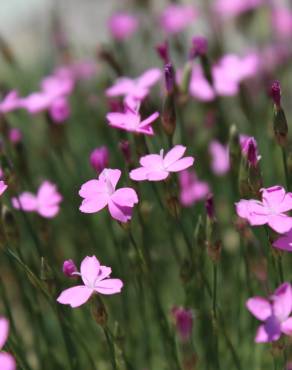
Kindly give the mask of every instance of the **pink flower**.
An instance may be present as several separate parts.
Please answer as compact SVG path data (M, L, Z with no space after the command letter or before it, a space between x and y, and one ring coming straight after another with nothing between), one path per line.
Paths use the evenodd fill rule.
M183 206L191 206L198 201L205 199L208 194L211 191L207 182L200 181L197 177L194 171L185 170L179 173L180 195L180 201Z
M91 152L89 160L92 167L97 173L101 173L104 168L108 167L109 161L109 152L107 147L106 146L102 146L98 148L96 148Z
M5 192L8 187L3 180L0 180L0 196Z
M80 211L86 213L94 213L98 212L107 206L112 217L117 220L124 223L129 221L131 218L134 205L138 202L138 198L134 189L126 187L115 190L121 175L121 171L117 169L111 169L105 168L101 173L97 179L87 181L86 183L82 185L79 194L82 198L84 198L80 207Z
M161 28L168 34L175 34L180 32L183 30L196 19L198 14L196 10L193 6L188 5L184 5L172 4L167 7L162 13L159 20Z
M192 333L193 321L193 314L191 310L187 310L181 307L174 307L172 310L172 315L175 321L176 328L181 340L185 342L189 340Z
M83 285L79 285L65 290L61 293L57 299L58 302L62 304L68 304L73 308L78 307L87 302L92 295L98 293L106 295L110 295L115 294L120 292L123 286L123 282L119 279L113 279L109 278L112 271L110 267L100 265L100 263L95 256L88 256L83 259L80 268L80 272L74 272L73 274L81 276L82 282L83 280Z
M220 15L226 18L238 16L243 13L249 11L258 7L262 4L263 4L263 0L217 0L214 5L214 10Z
M15 370L16 368L16 364L14 358L8 353L2 351L2 349L7 340L9 332L9 324L8 320L3 317L0 317L0 365L0 369L3 370Z
M20 143L22 140L22 133L20 129L16 128L11 128L9 131L8 136L11 143L16 144Z
M194 157L186 157L182 158L187 148L181 145L175 145L164 157L164 152L162 148L159 154L152 154L141 157L139 162L142 166L130 172L130 177L132 180L139 181L147 180L150 181L159 181L163 180L167 178L171 172L178 172L183 170L193 165L194 161Z
M0 113L8 113L17 109L20 108L21 104L20 98L18 92L19 91L13 90L6 95L0 104Z
M277 288L273 295L266 299L258 296L248 299L246 306L249 311L259 320L265 322L258 328L254 342L258 343L277 341L280 337L282 333L291 336L292 334L292 316L290 316L292 309L292 286L286 282Z
M124 12L120 12L111 16L108 21L108 28L113 38L119 41L123 41L131 37L133 34L137 29L139 25L138 18L128 13Z
M12 198L12 204L15 209L20 209L26 212L37 212L41 216L45 218L52 218L56 216L59 212L60 208L60 203L62 200L62 196L57 190L56 185L48 181L44 181L39 188L37 194L35 195L29 192L25 192L19 195L18 197Z
M68 277L74 277L78 271L76 266L73 260L71 259L67 260L65 260L63 264L63 270L62 268L64 275L66 275Z
M292 252L292 230L291 228L288 232L280 236L273 244L274 247L279 249L287 251Z
M209 152L211 156L211 168L214 173L215 174L219 176L226 174L229 170L230 168L229 151L228 147L220 143L219 141L213 140L209 145Z
M117 79L114 85L106 90L106 97L124 96L124 100L127 106L134 108L140 103L149 95L150 89L161 77L161 73L160 69L156 68L152 68L144 72L139 78L133 79L126 77L122 77Z
M133 109L127 106L124 113L116 112L111 112L106 115L107 120L109 121L109 125L123 130L153 136L154 132L151 125L159 116L158 111L152 114L147 118L141 121L141 117L137 109Z
M292 34L292 13L288 8L280 7L272 10L272 21L273 29L275 29L279 36L283 38L287 38L291 36Z
M292 218L284 213L292 209L292 193L286 193L283 187L279 186L273 186L273 187L261 189L262 195L262 201L254 200L240 200L240 202L236 203L236 209L238 216L247 220L251 226L255 226L267 224L275 231L281 234L289 231L292 227Z
M58 123L62 123L67 120L70 116L71 111L67 96L66 98L63 96L58 98L53 101L49 108L49 113L51 118L53 122Z

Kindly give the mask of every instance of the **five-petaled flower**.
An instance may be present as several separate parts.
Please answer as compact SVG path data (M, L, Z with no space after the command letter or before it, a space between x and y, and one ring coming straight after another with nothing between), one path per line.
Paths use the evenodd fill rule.
M105 266L101 265L97 258L94 256L88 256L83 259L80 268L80 272L73 272L73 275L80 275L84 285L79 285L65 290L58 296L57 301L62 304L68 304L73 308L78 307L87 302L92 295L96 293L106 295L110 295L115 294L120 292L123 286L123 282L119 279L115 279L109 278L112 271L110 267Z
M275 341L279 339L282 333L288 335L292 335L292 316L290 316L292 309L292 288L290 284L286 282L277 288L273 295L272 295L267 299L257 296L247 300L246 305L247 309L258 319L264 322L258 329L256 334L255 341L258 343Z
M262 201L254 200L240 200L236 205L237 214L248 221L250 225L255 226L267 224L275 231L281 234L289 231L292 227L292 218L284 213L292 209L292 193L286 193L283 187L279 186L273 186L273 187L261 189L262 197Z
M81 186L79 194L84 199L80 207L80 211L86 213L95 213L107 206L112 217L117 220L124 223L131 219L134 205L138 202L138 197L134 189L128 187L122 188L116 190L116 186L121 176L121 171L118 169L112 169L106 168L101 173L97 179L90 180Z
M141 157L140 160L141 167L135 169L130 172L130 177L132 180L139 181L147 180L152 181L159 181L164 180L168 177L171 172L179 172L183 170L192 166L194 162L194 158L189 156L182 158L187 148L181 145L175 145L164 157L164 153L163 148L160 152L160 154L152 154Z
M2 352L2 349L6 342L8 337L9 331L9 323L7 319L3 317L0 317L0 369L3 370L15 370L16 368L16 364L14 359L11 354L10 354L6 352Z

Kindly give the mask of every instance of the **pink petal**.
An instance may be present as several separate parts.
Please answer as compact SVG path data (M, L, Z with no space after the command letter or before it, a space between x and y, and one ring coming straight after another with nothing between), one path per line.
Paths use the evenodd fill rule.
M171 172L176 172L181 171L188 168L192 166L194 162L194 158L192 157L185 157L181 159L172 164L167 167L167 170Z
M159 170L161 171L149 171L147 174L147 180L152 181L161 181L165 179L169 176L169 172L164 170Z
M28 212L37 210L37 199L35 195L29 192L25 192L21 194L18 197L12 198L12 204L15 209L21 209Z
M49 218L53 218L59 213L60 207L57 205L49 206L41 206L38 208L38 212L42 217Z
M292 193L286 193L283 200L282 201L278 206L278 210L282 213L289 211L292 209Z
M118 96L127 94L133 89L134 85L133 80L129 78L123 77L116 80L115 84L106 90L106 96L112 97L113 96Z
M142 128L138 127L135 131L135 132L145 134L143 135L153 136L154 134L153 128L150 126L146 126Z
M135 169L131 171L130 171L129 175L132 180L137 181L142 181L147 179L147 174L149 170L143 167L142 167Z
M226 174L229 170L230 166L229 153L228 147L227 147L223 145L218 141L214 140L210 143L209 148L209 152L211 156L211 168L214 173L219 176Z
M292 228L289 232L283 235L274 242L273 245L274 247L279 249L284 250L291 252L292 250Z
M270 337L269 336L265 329L265 327L264 325L260 325L258 328L255 339L256 344L257 343L263 343L270 342L274 340L276 340L280 338L281 332L277 333L276 334L274 337L276 339L273 339Z
M0 196L5 192L8 187L5 183L4 181L0 181Z
M99 281L96 283L95 290L99 293L107 295L115 294L120 292L123 286L123 282L119 279L104 279L106 280Z
M286 320L290 314L292 310L292 288L290 284L288 283L284 283L279 286L275 292L272 297L273 303L273 313L279 320L280 321Z
M190 95L195 98L202 101L210 101L214 100L215 96L215 94L214 90L205 77L204 77L202 69L199 65L195 65L193 69L192 74L189 90L190 90Z
M279 186L273 186L273 187L262 189L262 194L263 204L267 206L268 207L278 210L278 206L281 204L284 199L285 195L285 191L283 187Z
M287 216L283 214L275 215L277 214L273 215L270 215L268 219L268 225L274 230L280 234L282 234L288 232L292 227L292 217Z
M110 276L110 275L112 271L113 270L109 267L105 266L100 266L100 270L97 278L97 281L100 281Z
M272 313L272 308L270 303L268 300L261 297L254 297L247 300L246 305L247 309L258 319L262 321L265 321Z
M0 355L0 369L3 370L15 370L16 368L16 364L15 360L11 354L5 352L1 352Z
M285 321L281 323L281 331L285 334L291 336L292 334L292 317L289 317L289 318L285 320Z
M153 68L146 71L137 79L137 83L141 86L148 88L155 84L161 77L162 74L160 69L156 68Z
M44 181L41 185L38 190L37 196L38 200L39 203L47 205L53 205L62 201L62 197L58 191L56 185L48 181Z
M159 117L159 113L157 112L154 113L147 118L140 122L142 123L139 124L139 128L141 128L145 127L149 125L153 122Z
M94 256L86 256L81 263L80 271L82 279L85 285L87 285L94 286L94 282L95 282L100 272L100 263L96 257Z
M138 198L137 194L135 190L131 188L121 188L117 190L112 194L111 199L114 203L119 205L122 206L126 206L133 207L134 203L138 203Z
M181 145L175 145L165 156L163 162L165 168L169 167L169 166L181 158L184 154L186 150L186 147Z
M0 350L2 349L8 337L9 331L9 323L7 319L3 317L0 317Z
M81 286L76 286L65 290L61 293L57 299L58 302L62 304L67 304L74 308L81 306L83 304L88 301L94 290L83 285Z
M108 205L109 211L112 217L117 220L123 223L125 223L131 220L133 209L132 207L122 206L119 205L110 200L109 204Z
M108 204L109 198L107 194L96 194L98 195L94 198L92 198L84 199L81 204L79 208L80 211L84 213L95 213L100 211L101 210Z
M95 180L90 180L83 184L80 189L79 191L79 195L83 198L95 198L98 194L99 196L103 193L105 193L107 192L107 188L105 183L106 182L97 180L93 179Z
M119 180L121 175L121 171L118 169L113 169L105 168L101 173L99 176L99 179L105 181L105 182L109 181L110 182L113 189L114 190Z
M139 163L142 164L140 165L149 169L162 169L163 167L163 160L161 156L157 154L151 154L141 157Z

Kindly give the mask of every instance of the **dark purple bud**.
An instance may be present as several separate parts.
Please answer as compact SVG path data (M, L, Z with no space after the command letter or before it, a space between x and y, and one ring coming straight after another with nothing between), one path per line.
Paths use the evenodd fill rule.
M63 264L63 270L62 268L64 275L66 275L68 277L75 277L74 273L78 271L76 266L73 260L71 259L67 260L65 260Z
M119 143L119 148L121 151L124 157L127 164L129 164L131 161L131 148L129 142L125 140L124 140L120 142Z
M174 69L171 63L167 63L164 67L165 78L166 88L167 92L169 93L173 92L175 83L175 74Z
M176 329L181 340L185 342L189 340L192 333L193 323L193 314L191 310L187 310L181 307L174 307L171 312L175 322Z
M257 164L258 160L258 156L257 143L254 137L248 137L243 143L242 151L245 156L246 156L248 161L250 165L255 167Z
M167 41L163 41L165 42L156 45L155 48L158 55L162 60L166 65L169 61L169 50L168 43Z
M207 54L208 46L208 41L205 37L199 36L198 37L194 37L192 40L192 46L190 50L190 54L189 55L190 59L193 59L197 57L206 55Z
M207 197L205 204L206 211L208 216L211 220L213 220L215 216L214 204L214 200L213 195L211 192Z
M109 152L107 148L108 147L103 146L102 147L94 149L91 153L90 156L89 161L90 159L90 163L94 170L96 170L99 174L104 168L108 167L109 159Z
M280 106L281 102L281 89L280 82L276 80L276 81L273 82L270 89L270 95L272 98L276 106Z

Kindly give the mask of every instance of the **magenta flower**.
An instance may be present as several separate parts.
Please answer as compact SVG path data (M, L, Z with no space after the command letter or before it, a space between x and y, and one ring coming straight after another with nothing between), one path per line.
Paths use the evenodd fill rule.
M70 105L67 97L63 96L58 98L53 101L49 108L49 114L53 122L57 123L58 124L62 123L67 120L70 116L71 112Z
M216 0L215 4L214 5L214 10L221 16L225 18L228 18L238 16L246 12L256 8L263 4L264 0Z
M66 275L68 277L75 277L76 273L77 272L78 272L77 268L73 260L71 259L64 261L62 270L65 276Z
M164 157L164 152L161 148L160 154L152 154L141 157L139 162L142 166L130 172L130 177L132 180L139 181L147 180L150 181L159 181L164 180L168 177L171 172L179 172L183 170L192 166L194 162L194 157L186 157L182 158L187 148L181 145L175 145Z
M97 179L87 181L86 183L82 185L79 194L83 198L84 198L80 207L80 211L84 213L94 213L98 212L107 206L112 217L117 220L124 223L129 221L131 218L134 205L138 202L138 197L134 189L126 187L115 190L121 175L121 171L117 169L110 169L106 168L101 173Z
M220 143L219 141L213 140L209 145L209 151L211 158L211 168L214 174L220 176L224 175L228 172L230 168L229 151L228 147Z
M18 92L19 91L13 90L7 94L1 102L0 105L0 113L1 113L5 114L20 108L21 106L21 101Z
M188 207L194 205L198 201L205 199L208 194L211 191L207 182L200 181L194 171L185 170L179 173L180 195L180 201L182 205Z
M0 180L0 196L5 192L8 187L3 180Z
M137 109L135 110L130 107L126 107L125 111L124 113L116 112L111 112L106 115L107 120L109 121L109 125L123 130L153 136L154 132L151 125L159 116L158 111L152 114L147 118L141 121L141 117Z
M16 363L13 357L9 353L1 351L6 342L8 337L9 331L9 324L8 320L3 317L0 317L0 369L3 370L15 370L16 368Z
M148 95L152 86L156 84L161 77L161 73L160 69L156 68L152 68L144 72L139 78L133 79L126 77L122 77L117 79L113 86L112 86L106 90L106 96L109 97L124 96L124 100L127 106L134 108L145 99Z
M133 34L137 29L139 25L138 18L128 13L124 12L120 12L111 16L108 21L108 28L113 38L119 41L123 41L131 37Z
M282 333L291 336L292 334L292 316L290 316L292 309L292 288L290 284L286 282L277 288L273 295L266 299L258 296L248 299L246 306L249 311L259 320L265 322L258 328L255 339L255 342L259 343L277 341L280 337Z
M115 279L109 278L112 271L110 267L100 265L100 263L95 256L88 256L83 259L80 268L80 272L74 272L73 274L81 276L82 282L83 280L83 285L79 285L65 290L61 293L57 299L58 302L62 304L67 304L74 308L78 307L87 302L92 295L97 293L106 295L110 295L115 294L120 292L123 286L123 282L119 279Z
M172 311L172 315L175 321L176 329L179 335L181 340L184 342L188 341L190 338L192 333L193 321L193 314L191 310L187 310L181 307L173 307Z
M91 153L89 158L90 164L94 170L98 173L102 172L104 168L108 167L109 161L109 152L107 147L106 146L102 146L98 148L95 148Z
M162 13L159 20L161 28L163 29L166 34L177 34L183 30L196 19L198 14L196 9L192 6L188 5L184 5L172 4L167 7Z
M251 226L255 226L267 224L275 231L281 234L289 231L292 227L292 218L284 213L292 210L292 193L286 193L283 187L279 186L273 186L273 187L261 189L262 195L262 201L254 200L240 200L240 202L236 203L236 209L238 216L247 220Z
M40 186L36 195L29 192L25 192L19 195L18 197L12 198L12 204L15 209L20 209L26 212L36 212L41 216L45 218L52 218L56 216L59 212L60 208L60 203L62 200L62 196L58 191L56 185L48 181L44 181Z

